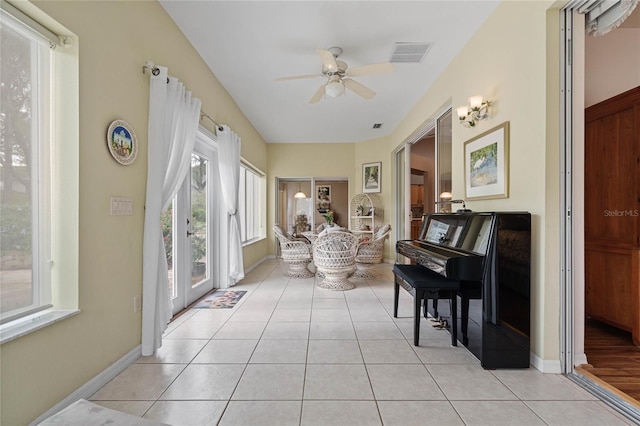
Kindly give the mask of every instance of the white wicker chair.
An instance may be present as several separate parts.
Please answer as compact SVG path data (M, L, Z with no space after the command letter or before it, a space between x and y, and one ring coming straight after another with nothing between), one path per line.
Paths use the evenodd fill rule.
M308 265L312 262L311 245L299 240L293 239L286 235L278 225L274 225L273 229L280 245L283 262L289 265L288 269L283 275L296 278L311 278L315 274L309 270Z
M371 240L362 242L358 244L355 258L356 264L356 269L353 275L354 277L363 278L374 278L380 275L374 266L374 265L381 262L383 257L384 243L388 237L391 230L390 225L385 225L378 230Z
M318 272L324 275L324 279L317 285L320 288L335 290L348 290L356 287L347 278L355 271L355 257L358 239L356 235L348 232L339 231L335 231L318 236L313 245L313 258Z

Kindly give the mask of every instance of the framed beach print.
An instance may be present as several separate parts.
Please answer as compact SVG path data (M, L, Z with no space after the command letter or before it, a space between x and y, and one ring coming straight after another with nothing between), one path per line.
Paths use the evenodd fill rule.
M363 164L362 168L363 178L363 193L381 193L381 162L375 162L373 163L367 163Z
M107 142L110 153L117 162L123 165L130 165L135 161L138 147L137 139L132 127L125 120L115 120L109 125L107 133Z
M471 200L508 198L509 126L509 122L506 122L464 143L464 165L465 187L465 200Z
M316 199L317 209L319 213L324 213L330 210L331 198L331 185L316 185Z

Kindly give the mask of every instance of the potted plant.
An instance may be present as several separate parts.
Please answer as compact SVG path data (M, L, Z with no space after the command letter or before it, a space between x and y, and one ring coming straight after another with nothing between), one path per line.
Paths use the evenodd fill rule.
M329 225L332 225L334 222L334 212L332 211L328 211L323 214L323 216L324 218Z

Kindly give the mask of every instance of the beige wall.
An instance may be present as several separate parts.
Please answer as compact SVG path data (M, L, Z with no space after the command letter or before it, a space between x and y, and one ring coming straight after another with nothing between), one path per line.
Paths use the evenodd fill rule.
M39 8L79 37L80 172L79 182L79 315L2 345L1 424L11 425L26 424L66 397L140 344L141 332L141 314L133 312L133 296L142 293L142 238L146 177L149 77L141 72L146 59L169 68L169 73L179 78L202 102L202 110L219 122L227 124L242 138L242 156L266 172L266 144L157 2L67 2L45 1L35 3ZM109 123L116 119L124 119L135 128L139 143L138 159L133 165L125 167L114 162L106 148L105 133ZM109 197L113 195L132 197L134 216L109 216ZM245 249L245 266L266 256L266 241Z
M2 366L12 365L2 370L2 424L22 424L38 416L140 343L140 315L131 313L132 296L141 292L142 214L146 174L146 138L148 77L140 72L145 59L169 67L170 73L181 79L203 102L203 110L217 121L229 124L243 139L243 157L267 173L267 209L268 239L245 250L245 266L276 250L273 235L276 177L348 178L350 197L362 190L361 164L382 161L380 196L385 206L384 221L395 224L395 200L393 151L443 105L460 106L472 95L480 94L494 101L490 119L469 130L454 123L452 145L454 198L464 198L462 148L465 141L508 120L510 124L510 198L470 202L467 206L476 211L527 210L533 214L532 315L532 351L536 357L553 362L559 360L558 203L558 66L557 62L558 13L547 11L552 1L503 2L389 137L352 144L265 144L158 4L153 2L45 2L36 4L80 37L80 306L82 314L2 346ZM111 160L102 140L109 121L122 117L136 129L140 143L139 160L125 169ZM109 195L131 196L134 200L135 216L113 218L108 216ZM393 231L384 257L391 258L396 237Z
M362 165L366 163L377 162L381 162L381 191L378 195L384 205L383 222L391 224L392 227L389 240L385 243L384 254L384 259L395 259L395 244L390 242L395 239L396 230L392 228L395 222L395 169L393 153L389 143L387 138L382 138L378 139L366 141L355 144L355 160L354 162L355 182L353 186L352 195L362 192L363 185L362 178Z
M344 178L348 180L349 192L349 199L358 191L354 192L354 182L356 170L354 156L355 144L346 143L340 144L287 144L271 143L267 145L268 175L267 196L269 209L267 218L268 228L268 250L271 255L275 254L275 238L271 227L275 222L276 178L315 178L319 182L333 178ZM324 222L316 219L316 224ZM311 194L315 197L315 191Z
M468 97L478 94L493 101L490 119L473 128L465 128L454 121L452 140L452 192L454 198L465 198L463 172L463 143L471 138L506 121L510 122L509 198L468 202L467 207L475 211L495 211L524 210L532 213L532 351L542 364L548 360L553 363L559 359L558 308L559 283L557 213L559 208L557 179L559 150L557 140L558 125L548 117L557 115L558 89L555 85L558 80L559 66L550 66L549 62L557 53L557 40L548 42L548 31L552 38L559 33L555 12L546 13L553 1L505 1L500 5L389 137L372 142L383 153L383 171L388 170L392 159L390 153L447 103L454 107L466 104ZM385 213L394 224L393 204L394 196L389 190L389 173L383 175L383 197L386 208ZM368 143L359 143L356 152L356 164L371 161L371 149L359 149ZM392 247L396 238L392 233Z

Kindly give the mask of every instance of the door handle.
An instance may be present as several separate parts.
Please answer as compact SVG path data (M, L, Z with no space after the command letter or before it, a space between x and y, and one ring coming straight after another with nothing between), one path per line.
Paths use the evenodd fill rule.
M188 230L186 231L187 237L191 237L189 236L193 235L193 232L191 232Z

